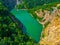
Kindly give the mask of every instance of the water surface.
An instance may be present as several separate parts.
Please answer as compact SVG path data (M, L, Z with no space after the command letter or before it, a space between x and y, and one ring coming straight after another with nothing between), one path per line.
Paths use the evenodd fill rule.
M42 25L37 22L36 19L33 18L30 13L27 12L27 10L19 10L13 9L11 12L17 19L21 21L21 22L26 28L26 34L31 37L31 38L37 42L39 42L42 30L43 26L42 28Z

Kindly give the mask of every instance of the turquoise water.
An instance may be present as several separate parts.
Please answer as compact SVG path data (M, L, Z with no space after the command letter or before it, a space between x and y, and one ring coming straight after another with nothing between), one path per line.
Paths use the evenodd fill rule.
M30 15L31 14L26 11L28 10L19 10L13 9L11 12L17 19L21 21L24 26L26 27L26 31L27 33L26 34L31 37L31 38L37 42L39 42L42 30L43 26L42 28L42 25L37 22L36 19L35 19Z

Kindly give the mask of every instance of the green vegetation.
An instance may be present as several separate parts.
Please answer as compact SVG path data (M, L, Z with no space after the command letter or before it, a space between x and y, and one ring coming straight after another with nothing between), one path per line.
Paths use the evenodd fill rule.
M0 3L0 45L10 45L8 44L13 45L38 45L35 41L30 38L32 37L28 37L25 33L24 35L22 31L18 26L18 22L14 22L11 18L10 15L14 17L15 18L11 13L9 13L8 9L1 4L3 3ZM53 7L60 3L60 0L29 0L31 1L27 0L22 0L23 3L20 4L16 6L16 8L21 9L28 9L28 12L32 14L33 17L40 20L41 22L42 18L38 17L35 13L35 11L40 9L45 10L52 10L52 6ZM44 25L46 26L50 23L48 22L48 23ZM60 9L60 5L58 8ZM49 4L48 5L48 3L49 3ZM44 38L44 35L43 36Z
M42 38L46 37L45 36L45 34L42 34Z
M40 22L43 18L38 17L35 13L36 10L42 9L42 11L45 10L51 11L52 9L52 7L56 7L57 4L60 4L60 2L52 2L54 3L45 4L41 6L38 6L34 8L30 9L28 9L28 12L32 14L33 17L40 20ZM58 8L60 8L59 6Z
M28 12L32 14L32 15L35 19L39 19L41 21L43 18L38 17L35 13L36 10L42 9L43 12L43 10L47 10L51 11L52 9L52 7L54 7L58 4L60 4L60 0L42 0L44 1L38 0L29 0L31 1L27 0L22 0L23 4L22 2L20 6L20 4L18 5L17 6L18 9L22 9L26 8L24 9L28 9ZM23 8L21 7L23 7L25 8ZM58 8L60 8L59 6ZM21 5L22 5L23 6L21 6Z
M9 10L7 8L3 6L1 2L0 3L0 10Z
M23 3L22 3L18 5L16 5L17 10L18 9L24 9L25 8Z
M0 5L0 45L38 45L35 41L30 38L32 37L28 37L25 33L24 35L22 31L18 26L18 22L15 23L11 18L10 15L13 16L11 13L10 14L6 7L4 7L1 3ZM14 18L15 18L15 17L14 16Z
M59 9L60 9L60 6L56 7Z
M48 4L48 3L60 2L60 0L31 0L29 1L29 0L23 0L21 1L22 3L20 3L20 5L18 7L22 8L21 7L27 8L26 9L31 9L31 8L35 8L36 7L44 5L44 4ZM22 5L22 6L21 6Z
M47 22L45 25L44 29L47 27L50 22Z
M56 7L58 3L59 5L60 3L60 2L52 2L52 3L41 5L43 6L38 6L32 9L28 9L28 12L32 14L32 15L35 19L39 19L39 21L42 21L43 17L41 18L36 15L35 12L36 11L38 10L39 12L39 9L42 9L42 11L46 10L51 11L53 10L52 7ZM48 22L46 23L44 28L48 27L46 26L51 22ZM60 6L57 8L60 9Z

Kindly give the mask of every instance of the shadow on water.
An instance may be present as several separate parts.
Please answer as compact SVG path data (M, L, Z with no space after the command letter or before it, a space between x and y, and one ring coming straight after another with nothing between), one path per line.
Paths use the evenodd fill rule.
M22 24L20 20L19 20L13 15L9 15L12 20L16 23L17 23L18 27L22 30L23 34L26 34L26 27Z
M19 26L21 29L24 35L25 34L28 33L26 31L26 27L20 22L22 21L18 21L19 25Z

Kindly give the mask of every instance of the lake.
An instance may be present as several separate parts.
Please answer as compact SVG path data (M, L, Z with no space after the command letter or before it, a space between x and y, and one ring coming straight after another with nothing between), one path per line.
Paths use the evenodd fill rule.
M40 40L41 33L43 28L42 24L39 23L39 21L38 23L36 19L32 17L30 13L29 14L27 10L21 10L13 9L11 12L17 19L21 21L21 23L25 26L26 30L26 34L30 37L37 42L41 41Z

